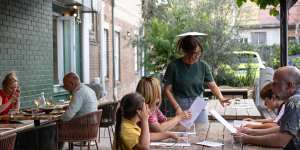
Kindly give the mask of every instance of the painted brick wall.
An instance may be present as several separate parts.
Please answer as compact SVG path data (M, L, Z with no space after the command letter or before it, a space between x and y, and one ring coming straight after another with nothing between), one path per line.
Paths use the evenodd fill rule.
M30 105L33 105L32 100L38 97L41 92L45 92L47 97L52 97L53 91L53 53L52 30L52 0L0 0L0 69L1 83L4 75L8 72L12 70L16 71L20 82L21 90L21 106L26 107Z

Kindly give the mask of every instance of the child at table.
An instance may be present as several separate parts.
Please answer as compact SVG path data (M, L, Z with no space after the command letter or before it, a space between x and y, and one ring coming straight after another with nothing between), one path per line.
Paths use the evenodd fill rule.
M132 94L125 95L121 100L120 105L117 111L116 117L115 134L113 148L115 150L122 150L143 149L149 149L150 145L150 136L148 122L149 112L147 107L145 103L144 104L144 99L140 94L134 93L130 93ZM141 127L140 128L137 124L140 122Z
M118 150L149 149L150 147L150 137L148 120L149 116L149 111L148 107L145 103L144 98L140 94L136 93L132 93L124 96L121 100L120 105L117 111L116 116L115 134L113 148L114 150ZM167 133L162 135L158 135L158 133L151 133L151 136L154 137L154 140L159 140L163 138L167 138L171 137L177 140L179 139L175 134L171 134Z
M260 92L260 94L261 98L265 101L265 105L269 110L273 110L277 109L277 114L276 118L264 119L260 119L254 120L249 118L243 119L246 121L250 121L246 123L245 123L244 127L246 127L254 129L261 129L270 128L276 126L278 126L278 122L283 115L284 113L285 106L282 100L280 100L273 95L272 88L272 82L271 82L264 86Z
M159 106L161 102L161 89L159 80L153 77L143 77L139 82L137 86L136 92L140 93L145 99L145 103L148 104L150 111L149 119L148 120L150 128L151 133L151 140L164 139L161 137L167 137L167 136L163 134L169 134L169 136L174 137L175 137L172 133L168 132L167 131L173 128L182 120L191 118L191 113L189 112L183 112L168 120L159 109ZM153 132L158 132L155 137Z

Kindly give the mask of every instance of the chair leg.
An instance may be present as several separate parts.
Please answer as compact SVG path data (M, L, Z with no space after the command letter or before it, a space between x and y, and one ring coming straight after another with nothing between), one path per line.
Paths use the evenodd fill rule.
M111 144L111 149L112 147L112 142L111 135L109 127L108 126L109 139Z
M71 142L69 142L69 150L73 150L73 143Z
M114 135L114 126L111 126L112 132Z
M88 150L90 150L90 141L88 141Z
M106 128L104 128L103 135L104 138L105 136L105 134Z
M97 139L96 141L95 139L95 143L97 150L99 150L98 145Z
M101 133L100 132L101 128L99 127L98 131L99 129L98 136L98 141L100 141L100 135Z

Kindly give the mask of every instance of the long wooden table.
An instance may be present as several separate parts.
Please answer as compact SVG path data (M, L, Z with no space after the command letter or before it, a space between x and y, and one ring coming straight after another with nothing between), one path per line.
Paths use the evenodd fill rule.
M229 131L220 123L215 121L209 121L211 122L207 125L200 124L196 124L196 135L191 135L187 138L191 144L191 146L187 147L175 147L155 146L151 146L151 149L154 150L171 149L180 150L184 149L187 150L282 150L279 148L272 148L264 147L249 145L244 145L239 143L235 143L233 138ZM205 140L222 143L225 144L221 147L208 147L200 145L196 145L195 143L200 142Z
M230 105L225 107L221 106L221 105L218 100L209 100L207 105L207 109L209 110L213 109L215 110L226 119L229 120L241 120L245 118L260 119L262 118L262 116L258 110L253 100L254 99L233 99ZM214 119L210 114L209 117L210 119Z

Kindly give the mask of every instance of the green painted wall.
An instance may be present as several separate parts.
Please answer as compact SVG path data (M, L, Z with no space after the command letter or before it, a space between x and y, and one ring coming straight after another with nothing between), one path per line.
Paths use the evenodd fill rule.
M8 72L13 70L17 72L18 77L20 81L21 91L21 107L27 107L33 105L32 100L39 97L41 92L46 92L46 98L51 98L53 94L53 53L52 30L52 0L0 0L0 77L2 83L3 76Z

